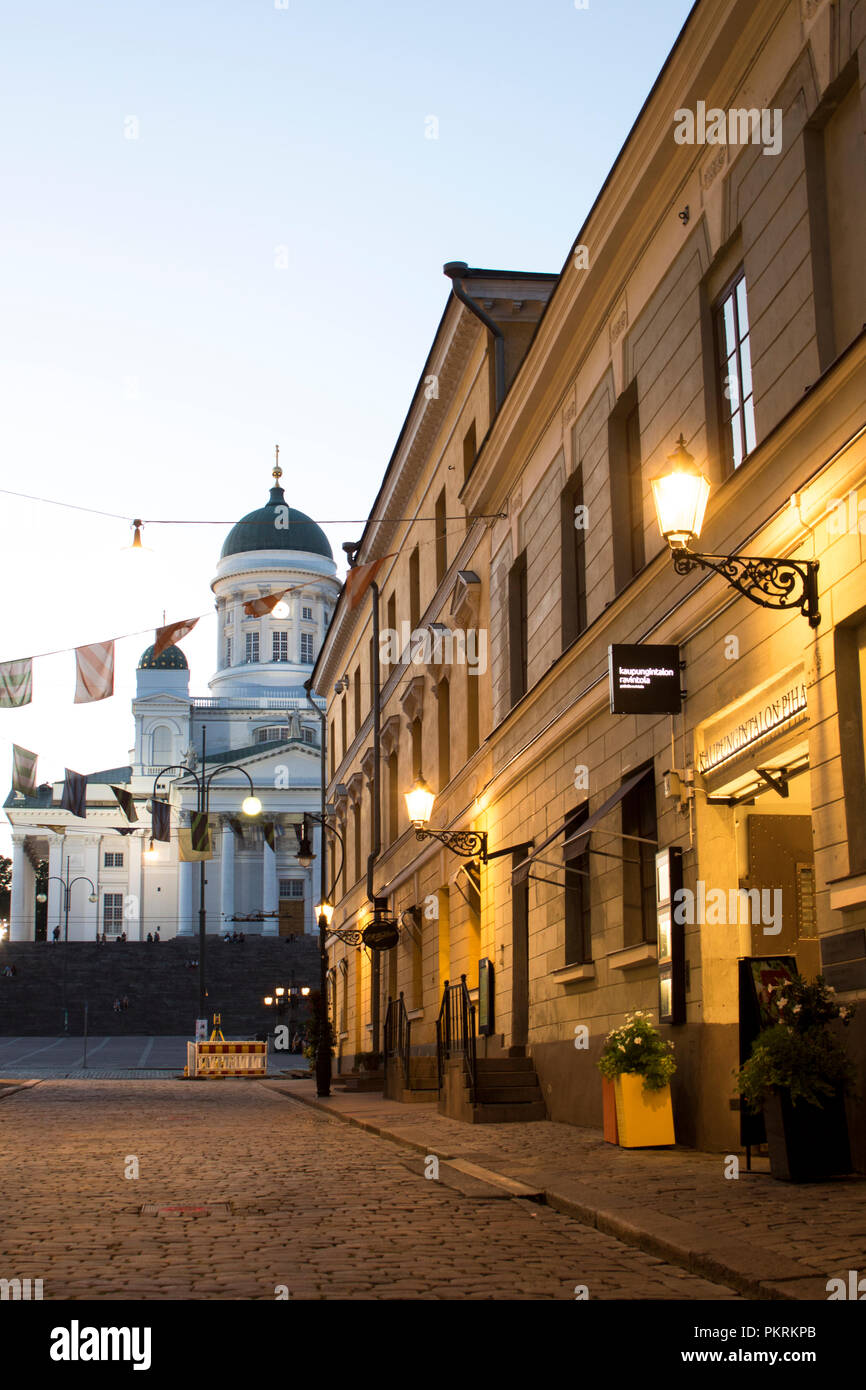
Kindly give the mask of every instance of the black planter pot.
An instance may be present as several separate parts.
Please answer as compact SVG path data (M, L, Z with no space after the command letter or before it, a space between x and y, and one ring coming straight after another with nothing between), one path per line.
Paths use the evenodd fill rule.
M795 1182L818 1181L851 1171L851 1157L844 1100L841 1094L826 1101L822 1109L802 1102L798 1107L792 1104L788 1092L777 1090L764 1104L763 1109L772 1175L776 1179Z

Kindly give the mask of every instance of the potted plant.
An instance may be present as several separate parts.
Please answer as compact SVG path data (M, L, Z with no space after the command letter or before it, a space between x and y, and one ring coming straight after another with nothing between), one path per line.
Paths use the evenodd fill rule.
M840 1006L822 975L810 983L798 974L789 982L769 987L776 1021L760 1032L753 1045L752 1053L737 1075L737 1086L747 1105L754 1111L763 1111L773 1177L789 1181L816 1181L852 1169L844 1097L853 1087L855 1073L840 1037L829 1028L837 1019L846 1027L855 1013L853 1006Z
M641 1147L675 1144L675 1138L669 1081L676 1068L672 1043L663 1040L652 1023L650 1012L639 1010L627 1015L624 1023L607 1035L598 1066L603 1078L614 1085L617 1142L624 1147ZM609 1121L605 1128L606 1138L611 1133Z

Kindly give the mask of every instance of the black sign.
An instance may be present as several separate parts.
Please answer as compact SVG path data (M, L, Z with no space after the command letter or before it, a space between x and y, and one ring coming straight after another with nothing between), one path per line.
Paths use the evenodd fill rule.
M393 919L369 924L362 933L362 941L370 950L385 951L395 947L399 940L399 931Z
M494 1030L494 967L492 961L488 958L481 958L479 962L478 1015L478 1033L482 1036L490 1036Z
M676 714L681 710L680 660L679 647L675 645L616 644L609 647L610 708L612 713L633 714Z

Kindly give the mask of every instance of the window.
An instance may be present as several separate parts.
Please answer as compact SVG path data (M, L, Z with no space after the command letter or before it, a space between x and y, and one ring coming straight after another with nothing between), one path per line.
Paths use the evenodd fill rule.
M330 723L329 758L330 776L332 780L335 776L336 764L336 751L335 740L336 732L334 719Z
M450 747L451 743L450 698L450 687L446 677L438 684L437 691L438 715L438 760L439 790L444 789L451 780L451 768Z
M279 879L279 895L280 899L293 899L295 900L304 898L304 880L297 878Z
M755 447L756 440L745 273L741 270L719 298L714 313L718 368L721 380L720 399L722 418L722 444L728 472L735 470Z
M463 442L463 479L465 484L474 466L477 452L476 435L476 424L474 420L465 435Z
M480 677L474 672L478 669L467 667L466 683L467 699L466 725L467 733L467 757L472 755L477 749L479 745L479 683Z
M616 591L620 592L645 565L644 532L643 484L640 443L640 424L636 381L631 383L618 402L609 420L609 453L611 500L613 518L614 570Z
M417 545L410 555L409 566L409 582L410 626L413 631L417 628L420 620L420 567L418 546Z
M353 808L354 848L354 881L358 881L361 876L361 807L357 803Z
M171 761L173 753L173 742L171 729L167 726L159 725L152 730L151 737L152 763L157 769L168 766Z
M623 910L624 946L656 941L655 880L655 855L657 848L657 828L654 769L649 765L642 780L622 798Z
M362 721L361 696L361 670L360 665L355 670L353 679L354 687L354 704L355 726L355 736L359 733Z
M288 653L288 630L276 630L272 632L272 658L273 662L287 662L289 658Z
M592 959L590 903L590 870L589 837L572 845L568 843L588 816L588 801L566 816L563 852L565 873L565 965L589 963Z
M285 725L278 725L276 726L266 726L256 729L254 736L254 743L262 743L274 741L286 741L289 737L289 728Z
M259 663L259 631L245 633L245 663L250 664Z
M314 640L314 634L303 631L300 636L300 659L302 664L312 664L314 659L314 652L313 648Z
M307 744L314 745L317 743L315 731L312 727L304 727L302 730L302 741Z
M348 738L347 719L348 703L345 689L341 697L341 732L342 736L341 757L345 758L348 748Z
M578 468L561 495L561 563L562 585L561 624L563 650L587 627L587 598L585 545L587 516L583 500L582 468Z
M436 566L436 581L437 587L443 580L448 567L447 550L447 514L446 493L444 487L435 502L435 544Z
M306 606L302 606L301 617L303 621L313 621L313 612L312 607Z
M518 558L509 572L508 589L509 653L510 663L510 696L513 707L527 691L527 587L526 556L524 551Z
M388 793L388 841L390 845L399 837L399 791L398 768L398 754L395 748L390 754L387 761Z
M411 728L412 760L412 774L413 782L422 776L422 724L420 718L416 718L412 723Z
M122 852L106 852L104 855L104 868L123 868L124 856Z
M225 643L225 667L231 667L232 663L232 638L227 636Z
M105 893L103 900L103 931L106 936L119 936L122 931L123 909L123 895L119 893Z
M392 593L387 600L386 611L387 615L386 622L389 633L394 635L393 642L396 638L396 644L399 644L399 637L397 633L396 602L396 593ZM386 668L386 680L390 670L390 663ZM389 651L391 644L389 643Z

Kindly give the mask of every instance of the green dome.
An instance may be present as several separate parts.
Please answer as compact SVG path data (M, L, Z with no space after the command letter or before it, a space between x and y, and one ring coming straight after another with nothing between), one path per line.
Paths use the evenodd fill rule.
M179 647L172 645L162 652L159 657L154 660L153 655L155 644L151 644L143 653L138 664L138 669L181 670L188 669L187 659Z
M318 525L304 513L287 507L283 489L277 485L270 489L269 501L265 506L246 515L232 528L222 548L221 558L252 551L281 550L318 554L333 560L331 548L326 536ZM286 509L288 513L288 524L286 524Z

